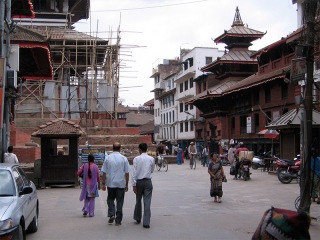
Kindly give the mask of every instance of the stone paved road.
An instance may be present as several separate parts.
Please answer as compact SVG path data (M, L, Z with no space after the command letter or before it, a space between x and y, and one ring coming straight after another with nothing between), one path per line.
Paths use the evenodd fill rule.
M271 206L295 210L294 202L299 193L299 187L297 183L285 185L279 182L276 176L257 170L252 170L252 177L251 181L233 180L231 175L227 174L228 182L223 185L224 194L222 203L214 203L213 199L209 197L209 176L206 168L200 166L195 170L190 170L187 163L179 166L171 164L168 172L156 171L153 175L154 192L152 202L152 208L151 229L145 229L140 225L136 225L132 219L135 197L131 187L125 197L124 212L124 218L121 226L107 225L107 214L106 193L100 190L100 197L96 199L95 218L82 217L81 211L83 203L78 200L80 188L49 188L39 190L40 208L39 229L37 233L27 235L27 240L44 239L54 240L63 239L92 240L109 239L125 240L130 239L159 239L163 240L180 239L186 240L190 239L236 239L245 240L250 239L258 224L264 212ZM320 232L320 223L313 220L310 229L312 239L318 239ZM312 204L310 214L320 220L320 205ZM225 167L225 172L229 173L229 167Z

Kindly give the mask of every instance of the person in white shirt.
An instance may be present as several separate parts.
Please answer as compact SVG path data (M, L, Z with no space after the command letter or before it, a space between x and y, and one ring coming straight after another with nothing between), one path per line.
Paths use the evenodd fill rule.
M237 149L236 149L234 144L231 144L229 149L228 152L228 158L230 165L231 166L235 166L235 162L236 164L235 160L236 160L234 155Z
M153 187L151 179L151 174L153 173L155 165L155 161L153 157L150 156L146 153L148 148L146 143L139 143L139 151L140 155L134 158L133 161L132 182L133 190L136 195L136 202L133 219L139 224L142 218L142 206L141 202L143 197L144 206L143 225L144 228L150 228L151 208L150 210L152 195Z
M121 144L118 142L113 143L113 152L106 156L105 160L101 169L102 175L102 191L105 191L107 185L108 197L107 195L108 215L109 219L108 223L112 224L114 220L117 226L121 225L121 223L123 216L123 208L125 192L128 192L128 187L130 166L127 158L120 153ZM116 208L115 205L115 199L116 201Z
M17 158L16 154L13 153L13 146L9 146L7 150L8 152L4 154L4 163L12 163L19 164L18 158Z
M203 167L208 167L208 161L209 151L207 146L205 146L202 151L202 161L203 159L202 163Z
M197 150L195 144L194 146L194 142L191 142L188 148L188 152L190 160L189 165L190 163L190 169L192 169L193 165L193 161L197 161L196 160L195 158L197 154Z

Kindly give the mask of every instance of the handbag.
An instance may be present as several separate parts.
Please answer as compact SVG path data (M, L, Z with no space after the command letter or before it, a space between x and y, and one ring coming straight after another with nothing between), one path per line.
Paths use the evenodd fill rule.
M87 197L99 197L98 187L97 185L95 192L95 193L90 194L89 189L87 189Z

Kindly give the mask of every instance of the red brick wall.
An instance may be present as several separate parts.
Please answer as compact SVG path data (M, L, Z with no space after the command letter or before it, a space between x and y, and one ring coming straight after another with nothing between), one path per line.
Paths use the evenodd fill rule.
M40 159L41 157L41 151L40 147L29 147L15 146L14 148L14 152L17 156L20 163L33 163L36 159Z

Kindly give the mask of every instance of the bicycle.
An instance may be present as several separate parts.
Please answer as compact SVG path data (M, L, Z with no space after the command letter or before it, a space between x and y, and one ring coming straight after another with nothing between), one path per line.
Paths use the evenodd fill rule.
M161 168L164 168L166 173L168 170L168 165L167 160L164 159L164 155L159 155L157 159L156 167L159 172ZM159 156L160 158L160 164L159 161Z
M195 171L196 167L196 159L195 155L197 154L194 153L189 153L191 157L190 158L190 169L194 169Z

